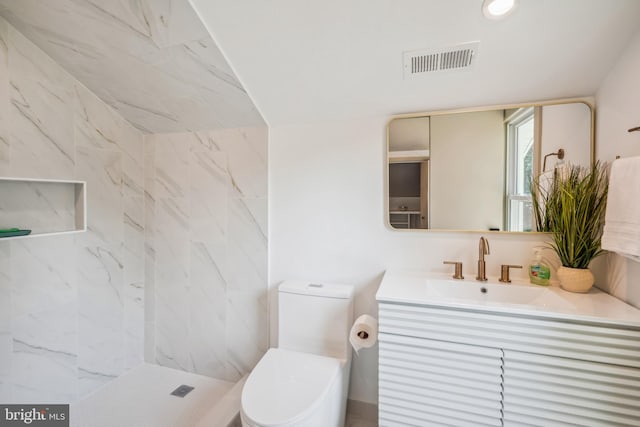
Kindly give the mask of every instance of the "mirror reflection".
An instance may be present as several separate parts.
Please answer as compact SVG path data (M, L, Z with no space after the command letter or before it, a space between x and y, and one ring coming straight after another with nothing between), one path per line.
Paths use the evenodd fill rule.
M533 176L549 174L566 162L588 166L592 161L592 112L590 106L583 102L540 104L461 112L442 112L396 118L389 123L387 160L388 168L388 217L391 227L398 229L466 230L527 232L535 230L529 185Z

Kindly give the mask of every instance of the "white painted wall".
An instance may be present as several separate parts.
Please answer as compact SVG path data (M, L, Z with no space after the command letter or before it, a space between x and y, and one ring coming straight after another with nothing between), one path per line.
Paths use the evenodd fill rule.
M430 229L485 230L492 228L503 229L503 205L505 186L505 141L503 117L503 110L488 111L435 116L431 117L431 151L429 196L430 206ZM469 190L462 195L461 189Z
M565 151L564 162L586 166L590 165L591 115L590 107L583 103L566 104L543 106L542 111L542 119L540 167L542 171L543 157L547 154L558 151L562 147ZM559 160L554 156L550 156L547 160L546 171L553 170L553 165Z
M430 135L429 124L429 117L415 117L409 118L395 119L389 123L389 151L429 150L429 139Z
M442 265L443 260L458 260L464 262L464 274L474 275L477 258L479 233L456 233L413 231L393 231L385 227L384 202L384 180L385 128L387 116L355 121L278 126L270 128L269 155L269 244L270 272L272 345L277 344L277 285L286 278L298 278L321 282L348 283L356 286L355 316L365 313L377 315L375 294L385 270L393 268L445 272L451 267ZM541 243L541 235L515 235L485 233L490 242L491 254L487 258L488 275L498 277L500 264L529 264L533 247ZM367 402L377 402L377 348L361 351L359 356L354 356L350 398ZM525 270L514 270L515 277L524 277Z
M640 132L628 133L628 129L633 127L640 126L640 99L637 88L640 71L640 32L638 32L631 41L627 48L612 68L596 95L596 103L597 109L596 118L597 158L606 161L612 161L618 155L625 157L640 156ZM640 264L614 254L609 254L602 261L606 266L606 287L612 294L636 307L640 307Z

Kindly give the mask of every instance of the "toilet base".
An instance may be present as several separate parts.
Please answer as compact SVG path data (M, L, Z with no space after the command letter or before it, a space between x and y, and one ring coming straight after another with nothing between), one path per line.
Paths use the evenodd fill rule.
M350 360L343 363L339 376L335 380L322 403L311 412L302 418L286 424L279 425L276 427L343 427L345 420L350 368ZM266 427L252 422L245 415L241 407L241 422L243 427Z

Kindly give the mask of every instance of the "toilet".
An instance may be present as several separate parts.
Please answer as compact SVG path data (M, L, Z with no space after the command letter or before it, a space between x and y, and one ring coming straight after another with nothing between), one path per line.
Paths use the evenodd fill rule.
M353 287L345 285L315 284L299 281L284 281L278 289L278 331L279 346L268 350L248 377L241 394L241 420L244 427L342 427L344 423L351 361L351 348L348 337L353 321Z

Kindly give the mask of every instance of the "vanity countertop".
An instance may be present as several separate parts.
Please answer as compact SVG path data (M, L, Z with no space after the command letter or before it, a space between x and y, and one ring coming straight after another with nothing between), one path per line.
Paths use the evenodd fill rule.
M448 274L387 270L376 295L377 302L398 303L453 308L489 312L533 316L554 319L603 323L626 327L640 328L640 310L596 288L585 294L571 293L555 286L544 287L530 284L521 280L515 280L509 284L498 283L497 278L491 278L486 282L480 282L471 277L461 280L454 280Z

